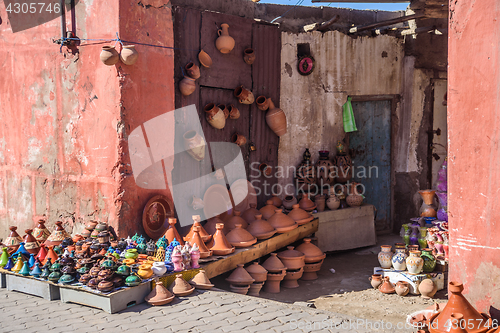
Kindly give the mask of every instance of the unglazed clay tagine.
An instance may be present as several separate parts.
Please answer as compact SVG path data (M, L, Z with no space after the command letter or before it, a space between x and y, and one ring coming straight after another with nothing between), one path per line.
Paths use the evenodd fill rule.
M207 276L205 270L201 269L189 282L191 285L195 286L196 289L203 289L207 290L212 288L214 286L210 281Z
M242 213L242 218L249 224L250 224L255 220L257 215L262 215L259 210L256 209L256 204L252 203L250 203L250 208L249 208Z
M276 209L275 212L268 221L276 230L276 232L281 233L289 232L290 231L298 227L298 225L294 220L283 213L281 209Z
M289 246L288 245L287 250L281 252L277 254L278 258L284 263L282 264L286 266L287 270L297 270L302 268L305 264L305 255L301 252L296 250L295 251L293 246Z
M306 264L310 263L314 263L318 262L322 260L326 257L326 254L320 249L315 245L311 243L311 239L309 238L304 238L303 243L299 245L296 249L296 250L301 252L304 253L305 257L305 262Z
M212 251L208 249L208 248L203 241L200 234L200 228L199 226L195 226L193 230L193 233L191 238L188 242L193 245L196 244L199 248L200 254L200 258L206 258L212 255Z
M246 286L251 284L255 281L253 277L244 269L242 264L238 264L237 267L232 273L226 280L227 281L231 284L237 286Z
M277 257L277 253L271 253L270 256L262 265L268 272L273 273L280 273L285 270L287 269L287 268L281 260Z
M311 211L315 209L316 207L316 206L313 201L310 200L307 194L303 193L305 194L302 194L302 198L299 203L299 207L306 211Z
M170 244L174 239L174 238L181 244L179 245L184 245L184 241L181 237L176 228L175 225L177 223L177 219L175 218L169 217L171 218L168 218L169 227L165 233L164 235L167 240L168 240Z
M304 210L300 208L299 204L293 204L291 212L286 215L296 221L298 225L301 225L309 222L313 220L314 216Z
M243 248L248 247L256 243L257 242L257 238L247 231L248 230L243 229L241 224L236 224L236 228L230 231L226 236L227 240L231 243L230 244L237 248Z
M155 306L164 305L170 303L175 297L175 295L173 294L164 287L162 282L160 281L156 281L155 283L155 287L147 297L146 295L145 301L149 304Z
M241 217L241 212L237 210L235 210L234 213L234 215L229 218L225 224L225 228L227 228L227 230L231 230L235 229L237 224L241 224L241 226L244 230L245 229L248 227L248 224L246 220Z
M177 273L176 278L169 288L169 290L177 296L186 296L191 294L195 289L195 287L186 282L183 278L182 274L178 274Z
M256 262L255 262L244 269L246 269L246 270L256 282L265 282L267 279L267 274L268 274L267 270Z
M254 236L259 240L262 240L267 239L271 237L276 233L276 229L268 222L264 220L261 219L263 215L259 214L255 216L255 221L254 219L247 228L247 231Z
M267 200L266 205L260 209L260 213L262 214L262 218L265 220L269 220L275 213L275 212L278 208L277 207L273 205L273 200Z
M186 241L190 241L190 240L192 237L193 236L195 227L199 227L198 231L203 242L208 242L211 240L212 236L212 235L207 232L203 227L199 221L195 221L192 226L190 230L187 235L183 238L185 242ZM193 244L191 241L190 244Z

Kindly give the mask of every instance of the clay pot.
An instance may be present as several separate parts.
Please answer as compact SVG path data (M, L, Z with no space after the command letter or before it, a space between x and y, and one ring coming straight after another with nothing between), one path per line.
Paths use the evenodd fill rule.
M398 281L395 286L395 290L398 296L405 296L409 293L410 289L409 287L409 283L405 281Z
M390 278L388 277L384 277L383 279L383 283L380 285L378 289L383 293L389 294L394 293L395 293L395 289L393 284L390 282Z
M171 292L177 296L186 296L191 294L195 289L195 287L186 282L183 278L182 274L177 274L175 279L173 283L170 285L169 290Z
M260 170L263 176L267 177L271 176L272 172L272 168L266 163L261 163L259 166L259 170Z
M213 103L208 103L204 108L205 113L207 121L208 121L211 126L217 129L223 129L225 126L226 121L225 117L224 112Z
M205 270L201 269L189 282L191 285L195 286L196 289L202 289L206 290L210 289L214 286L210 281L207 276Z
M297 205L297 199L293 196L285 196L284 200L283 201L283 205L287 210L291 210L296 203Z
M205 150L206 142L200 134L193 130L186 132L183 136L184 142L184 146L186 150L195 160L200 161L204 159L205 155Z
M302 194L302 198L299 203L299 207L304 210L307 211L311 211L315 209L316 207L316 205L309 199L308 194L304 193Z
M255 282L249 286L248 295L257 297L260 296L260 291L262 288L264 284L264 282Z
M295 288L299 287L297 280L301 278L303 274L304 269L302 266L300 269L296 270L287 270L282 285L287 288Z
M280 291L280 283L284 278L286 274L286 270L284 268L283 270L277 273L268 272L267 279L267 280L264 285L264 291L270 293L279 293Z
M272 225L276 230L277 233L285 233L290 231L298 227L298 224L290 217L284 214L281 209L276 209L275 214L270 217L268 221L268 223Z
M264 96L259 96L258 98L257 96L256 102L258 109L262 111L267 111L269 108L269 99L268 99Z
M250 285L242 286L238 286L231 284L230 283L230 288L232 292L244 295L246 295L250 287Z
M387 245L382 245L381 248L381 253L380 251L378 255L378 259L381 268L387 269L391 268L392 264L392 258L393 254L391 250L393 246Z
M267 279L267 275L268 273L266 269L262 266L257 263L259 262L255 262L244 269L246 269L246 270L257 283L260 282L265 282Z
M299 251L305 255L305 260L304 258L305 264L318 262L322 260L326 257L326 255L320 248L315 245L311 243L311 239L309 238L304 238L303 243L296 247L296 250Z
M176 297L171 292L166 289L161 281L156 281L155 284L155 288L146 296L144 300L149 304L155 306L164 305L169 303Z
M237 267L226 280L227 281L231 284L237 286L246 286L252 284L256 280L243 268L244 264L238 264Z
M85 227L86 230L93 231L97 225L99 223L96 221L90 220L92 221L89 221Z
M382 280L382 275L380 274L373 274L369 279L371 282L371 286L375 289L376 289L381 285L383 281Z
M100 55L100 59L105 65L110 66L114 65L119 61L120 57L114 46L103 46Z
M234 96L239 99L239 103L244 104L251 104L253 103L255 98L252 92L248 90L242 86L238 86L234 91Z
M471 326L467 326L467 332L482 333L487 332L490 327L492 327L492 322L490 317L485 314L479 313L467 300L462 294L463 288L463 284L452 281L448 285L449 297L448 302L441 312L434 314L429 321L429 331L432 333L440 333L449 332L449 326L450 320L453 320L452 314L463 314L463 323L472 323Z
M231 142L237 144L238 146L242 146L242 145L246 144L247 140L246 139L243 135L236 133L234 134L233 134L231 138Z
M33 235L38 242L42 243L50 236L50 232L45 226L45 221L39 219L37 227L33 230Z
M182 95L187 96L191 95L196 89L196 86L195 79L192 78L187 76L183 76L185 77L179 82L179 89Z
M203 50L201 50L198 55L198 58L201 65L206 68L210 68L212 65L212 60L210 56Z
M139 55L137 51L135 49L135 45L126 45L128 46L123 46L121 51L120 54L120 59L124 64L129 65L134 65L137 60Z
M334 157L333 162L337 168L336 176L337 174L336 182L340 183L344 183L351 179L353 175L353 167L352 160L350 156L346 154L338 154Z
M193 226L192 231L193 229L193 232L191 237L188 242L192 245L196 244L199 248L200 254L200 258L206 258L212 255L212 251L208 249L203 240L200 233L202 227L200 226Z
M335 195L330 195L330 196L326 202L327 205L330 210L335 210L339 208L340 204L340 199Z
M223 104L217 104L217 106L224 114L225 119L227 119L229 116L229 111L227 110L225 105Z
M256 204L252 203L251 203L249 208L242 213L241 217L249 224L251 224L255 219L256 221L256 215L261 215L260 211L256 209Z
M277 253L271 253L270 256L262 265L269 273L281 273L282 271L287 269L287 268L279 258L278 259Z
M158 262L153 262L152 267L152 268L154 275L159 276L163 276L167 271L167 267L165 266L165 262L161 261L156 261Z
M168 241L170 243L175 239L181 244L179 245L184 245L184 242L182 238L178 232L175 226L176 222L177 224L177 219L172 217L168 218L169 227L165 233L164 235L165 237Z
M187 235L183 237L184 241L189 241L192 246L194 244L191 240L193 236L195 228L196 230L197 228L200 238L201 236L202 242L206 242L205 243L210 241L212 237L203 227L200 222L200 218L198 214L193 217L194 222L190 229L190 230Z
M432 298L435 294L437 291L437 287L435 283L430 279L425 279L420 282L420 283L418 287L418 290L423 298Z
M434 204L435 190L420 190L422 191L418 191L418 192L421 196L423 200L423 203L419 210L420 216L425 217L437 217L437 210L436 212L437 207Z
M223 23L222 25L221 23L221 29L218 30L218 36L219 36L216 41L216 47L221 53L225 54L230 53L233 49L235 45L235 41L234 40L229 34L229 26L227 23Z
M32 234L33 230L31 229L26 229L25 231L26 235L24 237L24 247L30 254L34 254L34 255L38 254L39 250L40 250L40 246L38 242Z
M255 60L256 56L254 50L250 48L248 48L244 50L244 57L243 57L246 64L251 65L252 65Z
M293 208L287 216L291 218L299 225L301 225L309 222L313 220L314 216L308 213L304 210L300 208L299 204L295 204L294 203Z
M213 236L212 243L210 244L214 244L210 247L211 252L212 250L213 255L227 255L234 252L235 251L235 247L231 245L227 239L226 238L222 230L224 228L224 224L220 223L219 222L216 226L216 232Z
M238 109L233 105L231 104L226 107L229 112L229 115L230 119L236 120L237 119L240 117L240 113L239 109Z
M317 272L320 270L324 260L321 260L321 261L313 263L306 263L304 267L304 271L302 277L299 279L306 281L310 281L318 279Z
M281 252L277 255L284 265L286 266L287 270L297 270L303 268L305 264L305 255L301 252L296 250L295 251L293 246L289 246L288 245L287 250Z
M347 204L351 207L361 206L361 205L363 201L363 196L359 194L350 194L352 195L348 195L346 199Z
M235 229L231 230L226 236L226 237L230 244L237 248L243 248L248 247L256 243L257 242L257 238L249 233L247 230L243 229L241 224L237 224Z
M64 239L69 237L69 235L62 226L62 222L58 221L54 224L56 224L56 228L47 239L44 243L44 245L49 246L51 246L60 245Z
M245 229L248 227L248 223L241 217L241 212L237 210L234 210L234 215L229 218L225 224L225 228L229 229L227 230L231 230L235 229L237 224L241 224L241 226L244 230Z
M321 212L325 210L325 206L326 196L324 195L316 195L315 198L315 203L317 206L317 211L320 212Z
M281 136L287 133L287 125L286 116L283 110L279 108L275 107L275 105L269 97L269 109L266 114L266 121L268 125L271 129L277 136Z
M268 222L264 220L261 219L263 215L260 214L256 215L255 220L247 226L247 231L254 236L259 240L267 239L271 237L277 232L275 228Z
M199 67L195 64L192 62L188 62L190 63L186 64L185 69L189 77L190 77L196 80L197 79L201 76Z
M266 202L266 206L263 207L259 210L264 220L268 220L274 215L276 210L278 209L277 207L273 205L273 201L271 200L267 200Z

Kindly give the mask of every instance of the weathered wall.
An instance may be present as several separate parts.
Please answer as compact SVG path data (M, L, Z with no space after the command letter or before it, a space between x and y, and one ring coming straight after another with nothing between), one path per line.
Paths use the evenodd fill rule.
M466 296L479 311L487 311L499 320L500 298L500 290L497 285L500 278L500 247L498 241L500 230L500 203L498 196L500 185L500 147L500 36L498 32L500 28L500 2L493 0L483 1L454 1L450 2L448 101L448 139L449 145L448 174L448 194L450 234L450 263L449 280L456 280L464 283Z
M0 79L0 239L6 235L8 225L18 225L21 232L45 215L49 221L49 229L56 220L64 220L67 231L82 230L82 222L92 219L108 220L111 224L116 226L118 219L115 203L118 182L114 175L113 168L118 158L118 147L117 125L120 119L119 104L119 90L115 67L106 67L99 61L100 45L81 46L74 55L64 47L60 53L59 45L52 43L51 38L60 38L60 18L55 19L42 25L20 32L12 33L5 9L5 3L0 1L1 26L0 47L1 74ZM102 2L80 1L76 7L76 35L82 38L112 38L118 27L118 2ZM68 18L68 31L71 25Z

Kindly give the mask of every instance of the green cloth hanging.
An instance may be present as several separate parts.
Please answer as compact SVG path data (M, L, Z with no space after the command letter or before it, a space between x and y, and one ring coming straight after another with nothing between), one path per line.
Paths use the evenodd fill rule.
M343 120L344 130L346 133L350 132L357 131L353 110L351 102L351 97L347 97L347 101L343 106Z

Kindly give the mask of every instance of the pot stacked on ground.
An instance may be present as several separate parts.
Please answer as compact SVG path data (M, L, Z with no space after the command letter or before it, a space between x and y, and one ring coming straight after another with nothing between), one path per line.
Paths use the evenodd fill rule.
M304 272L301 278L303 280L315 280L318 278L317 273L321 268L326 254L321 251L316 245L312 244L310 238L305 238L302 244L297 247L296 250L301 252L305 255L304 262L305 260Z
M284 278L286 274L286 267L281 260L277 257L277 253L271 253L270 256L262 265L268 272L266 282L264 286L264 291L270 293L280 293L280 283Z
M250 285L250 289L248 294L252 296L259 296L259 293L264 284L267 279L268 272L267 271L264 267L260 265L256 262L245 268L246 270L252 277L255 281Z
M244 269L242 264L238 264L238 266L226 280L230 283L230 287L233 292L245 295L250 288L250 285L256 280Z
M283 286L287 288L295 288L299 287L297 280L301 278L303 274L305 263L305 256L302 252L295 250L293 246L288 246L286 250L278 253L278 257L283 263L287 267L286 275L284 279Z

